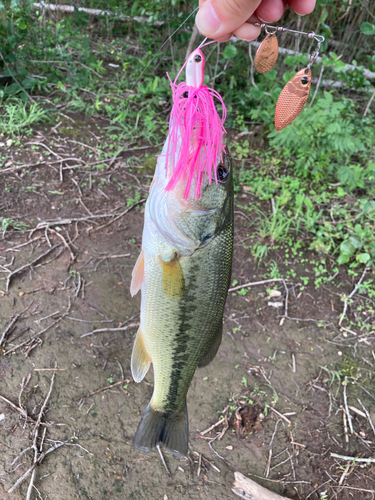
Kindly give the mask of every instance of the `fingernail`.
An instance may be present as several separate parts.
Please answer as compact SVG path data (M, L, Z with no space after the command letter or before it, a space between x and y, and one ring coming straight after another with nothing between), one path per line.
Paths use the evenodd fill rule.
M304 17L305 15L306 14L301 14L294 9L289 6L289 9L297 15L301 17Z
M199 30L202 34L211 37L220 29L221 23L214 8L210 2L206 2L203 6L198 12L196 19L196 23Z

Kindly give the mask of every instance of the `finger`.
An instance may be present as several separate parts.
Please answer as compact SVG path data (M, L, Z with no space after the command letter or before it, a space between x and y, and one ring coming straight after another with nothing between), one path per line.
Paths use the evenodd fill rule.
M316 0L289 0L289 7L296 13L300 15L305 15L309 14L314 10L315 6Z
M196 17L196 23L199 30L203 35L212 38L219 38L233 33L238 28L243 25L246 20L254 13L261 1L262 0L200 0L200 9Z
M256 23L260 23L261 25L262 21L254 14L253 15L252 14L248 20L247 18L247 23L252 23L252 24Z
M260 34L261 28L259 27L253 25L255 24L248 23L244 23L244 24L235 30L233 34L238 38L244 40L248 41L255 40Z
M283 0L263 0L259 6L256 11L256 15L263 21L267 23L273 23L279 20L282 16L284 12L285 8Z

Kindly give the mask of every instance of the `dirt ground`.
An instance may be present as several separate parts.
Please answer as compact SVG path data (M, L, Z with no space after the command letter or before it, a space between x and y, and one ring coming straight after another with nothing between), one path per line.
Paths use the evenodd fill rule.
M341 296L351 293L357 280L343 271L317 290L314 284L316 254L306 251L293 257L275 249L258 265L245 241L255 229L252 216L236 208L235 251L232 278L240 284L276 279L229 293L224 320L224 338L215 361L195 374L188 396L190 447L189 458L176 458L164 451L167 472L157 450L143 455L131 445L141 415L152 394L152 369L141 384L133 383L130 370L131 350L139 319L140 297L131 298L129 291L131 272L140 250L144 207L141 200L147 196L155 148L121 152L113 162L98 146L102 136L93 124L79 122L76 116L59 128L39 131L19 144L2 143L0 175L0 217L10 222L0 241L0 500L37 499L61 500L80 499L238 499L231 491L236 470L289 499L375 499L375 393L373 389L375 337L340 328L338 322L344 306ZM236 197L242 206L253 194L241 190ZM354 318L357 310L353 305L346 310L347 319ZM365 297L353 296L356 306L367 304ZM310 276L309 285L303 287L302 276ZM86 127L86 132L77 138L76 130ZM271 274L277 264L279 279ZM216 427L202 435L202 431L217 423ZM364 458L370 461L353 461L350 457Z

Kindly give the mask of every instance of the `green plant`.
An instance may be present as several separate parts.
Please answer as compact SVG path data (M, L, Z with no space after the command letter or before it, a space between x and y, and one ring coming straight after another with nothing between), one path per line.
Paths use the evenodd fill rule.
M17 221L10 219L5 218L1 219L1 229L3 236L5 235L6 231L13 229L13 230L17 230L22 231L29 227L27 224Z
M41 104L35 103L25 103L18 99L13 97L5 102L3 106L3 110L0 116L0 132L12 136L20 133L21 131L26 133L31 131L31 126L39 122L48 120L47 110L42 108Z

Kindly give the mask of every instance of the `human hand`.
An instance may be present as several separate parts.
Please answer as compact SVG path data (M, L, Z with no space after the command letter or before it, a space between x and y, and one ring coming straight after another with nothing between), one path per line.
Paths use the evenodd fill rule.
M286 5L286 0L199 0L199 9L196 19L197 26L202 35L210 38L219 39L223 41L227 40L233 35L244 40L253 40L259 36L260 32L260 28L251 23L258 22L273 23L279 20L283 15ZM299 15L305 15L311 13L314 9L316 0L289 0L288 3L290 8Z

